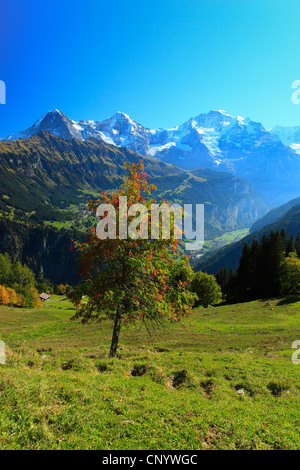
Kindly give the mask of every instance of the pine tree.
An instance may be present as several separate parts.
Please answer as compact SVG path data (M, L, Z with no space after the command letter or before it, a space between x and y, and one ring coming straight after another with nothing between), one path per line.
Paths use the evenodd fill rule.
M295 250L298 257L300 258L300 232L298 232L297 237L295 243Z
M259 255L259 244L258 242L255 238L252 242L250 252L250 290L249 294L251 298L256 298L258 294L259 290L258 277Z
M223 268L221 268L219 272L215 275L217 283L219 284L223 293L227 292L226 291L229 280L229 274L228 270L227 265Z
M231 302L235 302L239 300L240 300L240 291L238 273L231 268L229 272L229 277L227 285L225 292L227 301Z
M238 269L237 271L240 290L241 299L243 300L249 298L249 294L251 290L252 272L251 259L251 250L249 244L245 241L243 248Z
M272 274L271 279L272 277L272 289L271 296L278 296L280 293L280 283L281 265L285 257L286 241L286 234L277 232L274 233L270 239L271 249L271 256Z
M285 251L286 256L289 256L290 253L294 253L296 251L296 247L295 243L294 234L293 235L292 233L287 242L286 249L286 253Z

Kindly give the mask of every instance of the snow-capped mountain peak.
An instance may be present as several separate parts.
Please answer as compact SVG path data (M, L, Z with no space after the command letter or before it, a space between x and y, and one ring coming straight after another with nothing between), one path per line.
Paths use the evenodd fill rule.
M112 117L111 119L113 120L120 121L134 122L129 115L126 114L120 111L117 111Z
M75 122L70 119L60 111L57 109L53 109L45 114L37 121L30 127L26 130L10 135L3 140L12 140L25 139L30 137L44 130L46 130L62 138L68 139L75 138L83 140L80 130Z

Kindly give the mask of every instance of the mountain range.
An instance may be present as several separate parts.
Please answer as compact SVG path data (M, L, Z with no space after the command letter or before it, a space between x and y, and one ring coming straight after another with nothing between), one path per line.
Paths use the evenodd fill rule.
M251 183L271 208L299 196L300 157L297 152L300 147L300 127L288 128L277 126L272 129L265 129L262 124L239 116L235 117L222 110L213 110L190 119L184 123L171 129L149 129L143 126L124 113L118 112L110 118L103 121L88 120L74 121L56 109L47 113L28 129L8 136L3 140L8 141L29 138L45 130L63 139L76 139L82 142L93 139L118 147L125 147L144 156L152 157L186 170L202 168L231 173Z

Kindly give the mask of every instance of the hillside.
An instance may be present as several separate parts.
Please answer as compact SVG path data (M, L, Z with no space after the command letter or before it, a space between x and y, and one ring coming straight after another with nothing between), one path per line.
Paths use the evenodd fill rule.
M207 271L209 273L215 273L227 265L228 269L232 268L235 269L238 267L243 246L246 241L249 245L255 239L259 240L265 234L285 228L288 236L294 233L295 239L300 231L300 204L297 204L290 209L285 215L274 222L248 235L237 242L215 251L202 258L195 268L197 270Z
M27 214L33 211L37 213L51 208L65 210L71 205L80 204L101 191L116 188L120 185L124 171L124 163L128 161L137 162L143 157L125 148L119 148L105 144L96 140L86 141L68 140L57 137L46 131L31 138L14 142L0 143L0 179L2 200L0 207L5 215L11 214L11 208ZM266 211L266 206L256 193L250 184L232 175L202 169L192 173L150 158L144 158L145 170L150 177L150 181L156 184L159 196L164 197L173 202L206 204L207 228L219 232L248 226Z
M271 224L285 215L288 211L290 209L294 206L298 204L300 204L300 197L294 199L279 207L275 208L271 210L265 215L261 218L256 221L251 227L250 229L250 233L252 233L270 224Z
M1 250L9 252L13 257L29 264L37 272L54 272L51 250L42 252L38 243L33 254L24 243L21 235L25 223L31 233L40 233L41 239L47 226L85 232L96 222L87 214L86 201L97 197L101 191L115 189L121 184L125 161L137 162L143 157L125 148L111 146L97 140L81 141L73 139L63 139L45 131L28 139L0 143L0 210L2 221L2 235ZM250 184L230 174L201 169L191 172L145 157L145 171L150 175L150 182L155 183L158 189L157 197L182 204L205 204L205 237L210 239L221 235L225 232L248 228L255 220L266 212L266 206ZM13 222L13 234L9 226L8 221ZM55 236L56 231L52 231L51 236ZM55 243L55 251L60 246ZM61 250L67 250L65 245ZM50 269L44 269L47 264Z

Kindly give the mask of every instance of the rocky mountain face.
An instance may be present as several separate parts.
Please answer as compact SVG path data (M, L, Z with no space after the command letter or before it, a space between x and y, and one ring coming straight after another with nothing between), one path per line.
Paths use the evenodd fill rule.
M22 223L0 217L0 252L9 254L14 263L18 261L29 266L34 272L38 281L49 280L56 284L67 283L73 285L79 282L77 264L74 252L69 249L73 239L84 241L84 236L81 232L59 230L50 227L40 226L34 226L29 223Z
M119 112L110 118L103 121L73 121L58 110L54 110L46 114L27 130L8 136L5 140L17 140L21 138L28 138L44 130L48 131L63 139L77 139L83 141L94 139L119 147L125 147L142 155L152 157L164 162L173 164L185 170L193 170L199 168L204 168L233 173L237 176L250 182L270 206L275 206L299 195L300 159L296 151L296 141L300 142L300 132L296 129L293 136L288 138L279 127L267 131L260 123L252 121L250 118L234 117L222 110L209 112L190 119L183 124L170 129L149 129L136 122L127 115Z

